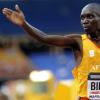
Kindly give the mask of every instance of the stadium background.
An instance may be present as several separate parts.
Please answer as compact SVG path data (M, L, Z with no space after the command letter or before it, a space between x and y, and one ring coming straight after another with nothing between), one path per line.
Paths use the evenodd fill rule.
M26 34L24 30L8 21L2 13L0 13L0 55L1 53L0 62L0 81L1 87L3 86L5 82L9 83L8 80L17 79L26 79L31 71L34 70L50 70L54 76L56 81L54 82L57 82L61 80L66 80L73 79L72 72L71 72L75 64L74 58L71 49L62 48L64 49L62 49L58 47L48 46L38 42L37 40L33 39ZM79 34L83 33L83 30L80 23L80 14L81 10L87 3L94 2L99 2L100 4L100 0L74 0L76 1L70 0L0 0L0 10L1 10L5 7L12 8L10 9L15 9L13 5L18 4L24 13L27 21L32 25L47 33L48 34L57 34L61 35L78 33ZM17 100L21 100L23 99L19 99ZM22 70L25 69L24 71Z

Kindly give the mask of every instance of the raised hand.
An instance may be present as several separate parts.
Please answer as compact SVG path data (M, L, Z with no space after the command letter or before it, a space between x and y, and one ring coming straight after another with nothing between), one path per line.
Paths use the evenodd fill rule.
M11 10L12 9L4 8L2 11L2 13L12 22L17 25L22 26L24 24L25 18L24 14L23 13L20 9L18 5L15 5L15 11Z

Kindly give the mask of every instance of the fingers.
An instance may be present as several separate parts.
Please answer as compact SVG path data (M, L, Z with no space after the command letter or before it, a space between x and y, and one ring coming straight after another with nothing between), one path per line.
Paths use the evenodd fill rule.
M12 14L14 11L10 9L6 8L5 7L2 11L3 14L8 15ZM17 4L16 6L15 4L15 8L17 12L22 12Z
M16 3L15 8L17 12L21 12L21 11L18 5Z
M10 20L10 17L12 13L12 11L11 11L6 8L5 7L2 11L5 16Z
M13 11L10 9L6 8L5 7L2 11L3 14L7 15L11 15Z

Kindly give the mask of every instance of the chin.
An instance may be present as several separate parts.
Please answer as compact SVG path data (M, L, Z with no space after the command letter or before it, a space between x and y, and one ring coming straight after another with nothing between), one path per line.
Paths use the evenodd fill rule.
M84 29L85 33L87 34L91 34L91 31L87 29Z

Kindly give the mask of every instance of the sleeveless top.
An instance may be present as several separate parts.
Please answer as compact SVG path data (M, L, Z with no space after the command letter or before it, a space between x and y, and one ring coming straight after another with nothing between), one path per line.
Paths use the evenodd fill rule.
M87 84L88 74L91 72L100 72L100 47L99 47L93 42L88 38L86 34L82 35L83 50L83 55L82 60L80 64L74 68L72 72L73 72L73 75L76 81L78 91L76 92L78 92L78 96L83 97L87 97Z

